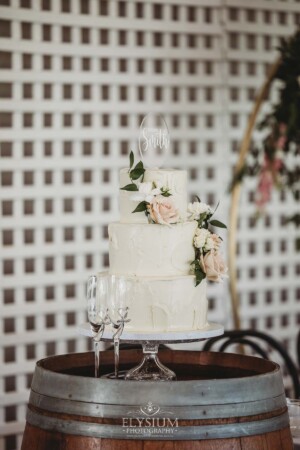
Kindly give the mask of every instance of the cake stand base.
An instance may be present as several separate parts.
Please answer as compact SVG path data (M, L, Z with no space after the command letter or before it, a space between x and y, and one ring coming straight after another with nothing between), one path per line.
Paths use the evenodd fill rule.
M143 380L162 381L170 381L176 379L176 374L161 363L158 357L158 352L159 344L148 342L142 343L143 353L143 358L140 364L127 372L125 376L125 380L132 380L139 381Z
M160 344L170 344L195 342L204 340L224 334L224 329L222 325L212 323L200 330L156 333L146 333L130 332L125 329L123 333L120 337L120 341L127 343L137 343L143 346L143 359L137 366L129 370L125 375L125 380L144 381L167 381L176 380L176 374L161 363L158 357L158 349ZM79 327L79 333L83 335L91 337L90 325L87 323ZM112 330L106 329L102 337L102 341L113 341ZM114 379L114 374L106 374L104 378Z

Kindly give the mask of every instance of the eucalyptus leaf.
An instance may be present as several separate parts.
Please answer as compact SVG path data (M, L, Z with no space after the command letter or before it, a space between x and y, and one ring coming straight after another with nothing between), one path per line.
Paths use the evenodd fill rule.
M143 201L144 202L139 203L135 209L132 213L143 212L147 211L147 202Z
M136 184L134 183L130 183L132 184L129 184L121 188L121 190L130 191L138 191L138 188Z
M221 228L225 228L226 230L227 226L226 225L218 220L212 220L211 222L210 220L210 225Z

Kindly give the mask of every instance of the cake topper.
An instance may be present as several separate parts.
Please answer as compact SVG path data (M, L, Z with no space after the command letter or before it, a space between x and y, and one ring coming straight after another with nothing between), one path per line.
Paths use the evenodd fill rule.
M143 119L140 126L139 137L139 149L142 160L145 166L149 168L160 168L164 164L169 150L170 138L168 127L162 115L158 114L148 113Z

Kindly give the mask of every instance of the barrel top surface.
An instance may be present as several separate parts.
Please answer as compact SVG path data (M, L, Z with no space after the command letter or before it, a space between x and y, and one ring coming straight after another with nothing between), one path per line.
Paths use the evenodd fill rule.
M252 372L252 376L274 372L281 369L277 363L257 357L241 355L232 353L225 353L217 352L173 350L167 349L159 351L160 360L170 362L168 363L187 364L191 363L204 366L214 365L222 367L226 367L243 369ZM93 352L85 352L83 353L74 353L52 356L37 361L36 365L50 371L57 372L64 372L75 368L94 364ZM139 362L142 354L141 350L121 350L120 359L120 363L134 364ZM101 361L104 366L113 364L113 351L103 351L101 354ZM121 357L125 354L125 358Z
M136 405L141 402L141 396L145 399L164 405L172 405L177 406L190 405L220 404L250 402L281 396L284 392L281 372L279 367L276 363L259 358L227 353L161 350L160 355L161 361L174 370L178 375L178 381L161 382L143 381L130 381L93 378L93 352L53 356L37 362L32 384L32 392L51 397L68 400L108 404L119 404ZM121 350L121 369L133 367L140 361L142 355L140 350ZM113 352L101 352L102 369L107 373L113 371Z

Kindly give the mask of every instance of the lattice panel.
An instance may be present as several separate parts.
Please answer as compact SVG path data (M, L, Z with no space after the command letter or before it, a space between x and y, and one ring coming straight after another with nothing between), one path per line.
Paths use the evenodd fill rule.
M136 148L137 130L144 113L158 111L164 115L171 131L173 152L168 165L189 170L190 195L198 194L205 201L214 205L221 199L220 215L226 220L229 199L225 193L238 146L256 90L264 79L267 66L273 61L279 38L290 34L299 22L300 6L298 1L262 1L222 0L109 1L84 0L0 0L0 136L1 268L1 366L0 450L12 450L20 446L29 389L35 361L47 355L85 350L90 344L76 336L76 326L85 320L85 282L89 274L108 265L107 223L118 219L117 189L119 169L127 165L129 148ZM296 278L300 271L294 250L294 229L281 227L282 216L290 211L292 200L274 198L267 217L253 230L253 192L255 185L250 182L244 192L239 231L239 273L244 327L264 328L284 340L292 352L300 317L300 288ZM210 319L227 324L230 307L226 286L210 286Z

